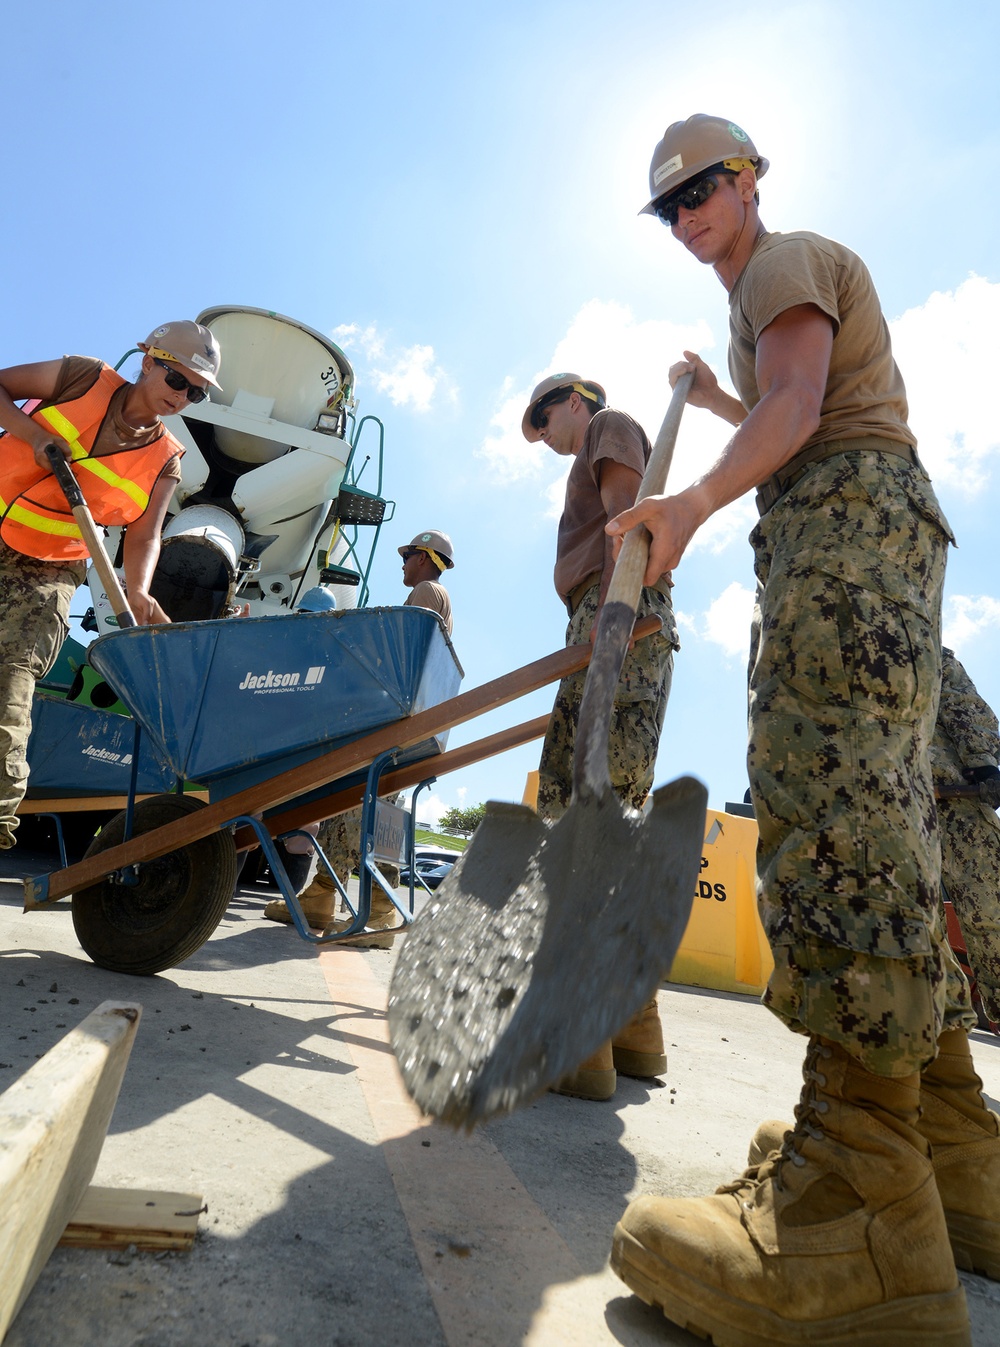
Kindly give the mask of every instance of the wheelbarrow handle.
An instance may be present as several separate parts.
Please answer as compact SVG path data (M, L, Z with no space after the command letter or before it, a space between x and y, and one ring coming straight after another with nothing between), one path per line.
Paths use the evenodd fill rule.
M105 549L103 540L84 498L80 487L65 457L55 444L49 444L44 450L56 479L66 498L112 606L119 628L133 627L137 624L115 571Z

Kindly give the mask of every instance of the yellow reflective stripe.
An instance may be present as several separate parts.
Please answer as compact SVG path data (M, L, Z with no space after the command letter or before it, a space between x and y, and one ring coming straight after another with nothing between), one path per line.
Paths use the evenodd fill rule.
M20 505L14 504L5 518L44 533L67 537L71 537L82 540L82 534L75 523L58 521L35 513Z
M141 511L145 510L149 502L149 496L134 482L115 473L99 459L89 458L78 462L77 466L90 472L126 495L139 505Z
M79 441L77 428L56 408L46 408L39 413L71 447L73 460L78 466L86 469L106 483L126 495L138 505L141 511L145 511L149 502L149 496L134 482L117 474L99 459L87 458L88 451Z
M87 450L80 442L78 428L55 407L50 407L41 410L36 414L47 422L57 434L70 444L73 459L76 460L86 456Z

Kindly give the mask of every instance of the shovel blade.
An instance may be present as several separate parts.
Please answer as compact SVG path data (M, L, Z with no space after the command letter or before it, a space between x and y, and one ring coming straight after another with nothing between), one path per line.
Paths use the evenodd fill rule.
M547 826L527 807L490 803L469 848L409 930L394 971L389 1000L391 1041L408 1091L424 1112L466 1129L529 1102L610 1039L649 998L670 967L689 918L703 846L707 792L698 780L685 776L656 791L649 814L626 812L612 790L573 802L561 820Z

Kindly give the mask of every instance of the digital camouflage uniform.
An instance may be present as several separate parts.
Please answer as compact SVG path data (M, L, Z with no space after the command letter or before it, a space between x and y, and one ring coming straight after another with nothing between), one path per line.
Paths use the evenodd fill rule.
M656 615L662 619L662 631L637 642L626 657L614 703L609 742L609 768L612 785L624 802L640 809L652 785L656 756L671 684L674 649L679 648L670 597L659 589L643 588L636 616ZM560 681L539 764L538 813L547 820L556 820L570 804L576 727L586 674L585 669ZM567 626L566 645L586 644L598 613L599 583L595 583L582 597Z
M352 872L359 867L361 858L361 828L363 807L359 805L354 809L320 822L316 840L345 888ZM390 887L395 888L400 885L399 867L389 862L378 862L379 869ZM334 885L321 865L317 871L315 881L323 888L333 889ZM384 798L391 804L398 804L401 798L400 792Z
M996 812L983 802L972 799L947 799L937 801L940 824L944 897L952 902L964 935L969 959L989 1020L1000 1022L1000 828ZM941 700L930 752L934 784L966 785L963 769L995 768L1000 758L1000 740L997 717L980 695L953 651L943 649Z
M939 896L939 847L928 753L940 690L940 604L949 531L924 470L896 454L860 450L836 454L805 469L751 533L759 589L751 652L748 767L759 830L758 873L761 916L776 963L764 1000L793 1030L837 1041L876 1075L905 1076L933 1060L941 1029L975 1025L967 986L943 934Z
M0 543L0 707L4 708L3 722L0 726L0 850L14 845L15 812L25 794L28 773L26 748L31 728L31 704L36 682L51 669L69 629L70 604L77 588L85 579L85 563L53 563L26 556Z

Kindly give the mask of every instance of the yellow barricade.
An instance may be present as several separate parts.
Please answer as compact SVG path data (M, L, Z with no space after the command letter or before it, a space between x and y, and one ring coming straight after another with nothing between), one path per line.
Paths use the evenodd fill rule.
M755 893L755 855L758 831L754 819L708 810L704 848L690 920L668 976L668 981L732 992L761 994L774 964L758 914Z
M754 819L708 809L703 853L691 914L685 933L666 981L730 992L758 995L763 992L774 963L759 918L755 893L755 857L758 832ZM522 802L532 808L537 806L538 771L528 771Z

